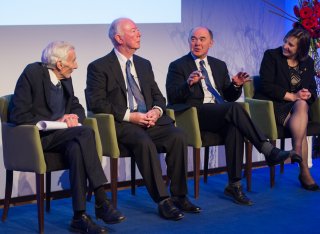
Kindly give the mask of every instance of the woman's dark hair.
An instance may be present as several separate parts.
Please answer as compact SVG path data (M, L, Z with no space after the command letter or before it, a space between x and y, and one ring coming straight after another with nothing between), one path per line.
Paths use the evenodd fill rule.
M310 35L308 31L300 27L295 27L297 28L294 28L287 33L284 38L284 42L287 38L292 37L294 37L298 39L297 51L297 55L296 59L299 61L303 61L303 60L307 59L310 45Z

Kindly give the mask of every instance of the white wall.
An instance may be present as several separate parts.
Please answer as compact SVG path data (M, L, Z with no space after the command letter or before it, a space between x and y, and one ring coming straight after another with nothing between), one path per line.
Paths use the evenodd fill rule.
M214 0L182 0L182 23L170 24L138 24L142 34L142 40L141 49L136 53L152 61L155 76L161 90L165 96L165 81L168 65L172 61L188 52L187 36L191 28L200 25L205 25L213 30L215 44L210 54L227 62L230 74L234 74L242 69L253 75L258 74L259 67L263 53L265 49L280 46L285 32L285 19L269 13L269 7L261 1L253 0ZM73 74L73 81L76 94L79 98L81 103L85 105L84 95L83 91L85 87L86 77L86 66L93 60L106 54L113 48L106 34L109 25L66 25L62 26L0 26L0 61L1 75L0 96L5 95L13 92L17 78L28 63L40 60L41 50L52 40L67 40L76 46L79 68ZM34 175L27 173L19 173L16 178L20 181L14 184L13 196L34 193ZM211 149L210 167L222 166L225 164L223 147L216 147ZM54 191L68 186L67 173L56 173L53 183ZM129 161L121 161L119 179L124 180L129 177L130 169ZM5 172L3 165L0 161L0 198L4 198ZM273 0L273 3L284 9L285 3L290 1ZM255 151L254 160L264 159ZM103 164L108 176L108 162L104 160ZM63 181L62 185L58 183L59 179ZM0 141L0 149L3 145ZM192 169L192 163L189 168Z

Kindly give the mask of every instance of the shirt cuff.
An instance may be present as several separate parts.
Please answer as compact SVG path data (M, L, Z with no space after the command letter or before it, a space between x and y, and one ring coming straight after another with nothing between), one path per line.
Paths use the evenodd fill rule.
M123 121L129 122L130 116L130 109L127 109L123 119Z
M155 106L151 109L158 109L160 112L160 116L159 116L160 118L163 114L163 111L161 107L157 106Z
M235 84L236 83L232 83L235 88L238 89L242 87L240 84L240 86Z

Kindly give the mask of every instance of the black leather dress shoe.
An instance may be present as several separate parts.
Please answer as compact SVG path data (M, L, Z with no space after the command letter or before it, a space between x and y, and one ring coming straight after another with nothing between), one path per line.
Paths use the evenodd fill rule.
M253 202L246 196L242 190L242 186L240 185L234 186L236 185L229 185L225 188L224 193L224 194L232 198L233 198L234 202L238 204L251 206L252 204L253 206Z
M92 219L86 214L82 214L81 218L79 219L75 219L73 218L70 225L70 231L75 232L81 233L98 234L102 234L108 233L106 229L102 227L101 227L92 221Z
M310 184L306 184L302 179L302 177L300 173L298 178L303 189L304 188L306 190L312 191L316 191L320 189L320 188L316 183Z
M301 163L302 161L302 159L300 155L299 155L294 151L284 151L274 147L271 152L269 156L266 156L266 161L268 165L269 166L273 166L279 164L283 162L290 157L291 157L292 162Z
M172 220L176 221L181 219L185 216L184 215L174 204L171 198L167 198L167 199L161 201L158 205L158 209L160 216L166 219Z
M98 219L102 219L105 223L109 224L113 224L123 222L121 221L125 220L125 216L121 214L121 212L114 208L113 207L109 200L105 200L105 201L100 207L96 206L95 205L95 210L96 218Z
M175 206L179 208L181 210L185 212L194 213L200 213L201 209L201 208L191 203L189 199L185 196L186 197L172 197L172 200Z

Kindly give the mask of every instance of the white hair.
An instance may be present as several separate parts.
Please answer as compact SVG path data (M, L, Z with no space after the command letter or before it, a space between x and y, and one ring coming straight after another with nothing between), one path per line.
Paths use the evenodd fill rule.
M64 41L55 41L50 43L46 46L46 47L42 52L41 61L49 68L55 68L56 66L57 61L61 60L64 61L67 59L68 52L75 49L75 47L69 43Z

